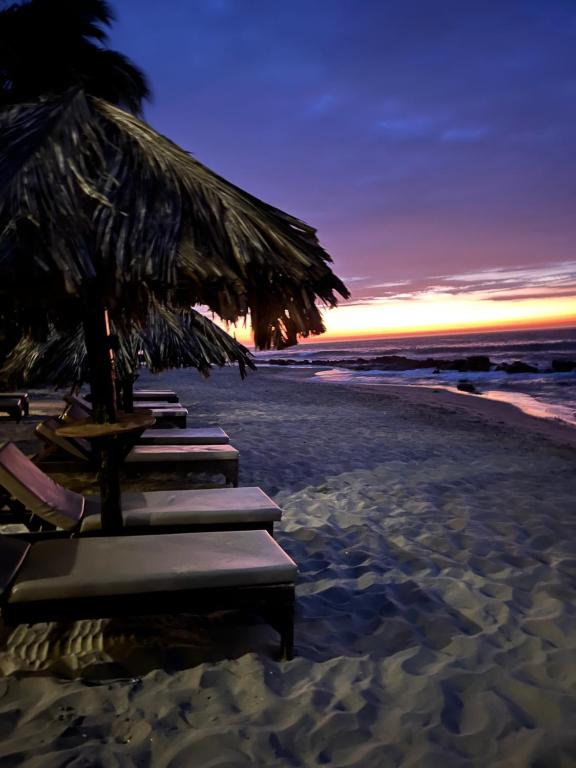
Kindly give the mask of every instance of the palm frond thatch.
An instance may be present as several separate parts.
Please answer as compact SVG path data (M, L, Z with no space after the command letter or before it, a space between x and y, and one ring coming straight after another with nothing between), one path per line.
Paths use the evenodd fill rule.
M153 372L174 368L194 367L205 377L213 366L237 364L242 377L255 366L250 352L208 318L194 310L174 312L157 305L150 315L147 325L142 328L134 328L131 333L118 332L115 362L119 380L131 379L137 372L141 360ZM89 379L89 369L83 327L79 326L70 332L54 331L45 341L39 342L28 336L22 338L8 357L0 371L0 380L17 386L49 383L59 387L80 385Z
M35 334L46 329L46 319L60 327L77 322L82 299L88 290L103 295L112 311L122 305L125 315L143 321L153 299L182 307L202 303L228 322L250 313L257 348L294 344L298 337L325 330L317 301L331 307L337 303L336 292L347 298L348 290L329 268L330 260L310 226L252 196L213 173L194 158L133 115L77 90L33 104L8 107L0 110L0 270L6 301L16 291L19 302L10 305L22 325Z

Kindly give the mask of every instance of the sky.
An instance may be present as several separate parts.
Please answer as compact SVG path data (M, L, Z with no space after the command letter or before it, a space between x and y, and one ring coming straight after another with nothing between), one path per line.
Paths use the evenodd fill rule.
M117 20L109 44L129 56L148 74L155 98L145 109L146 120L217 172L257 196L311 223L352 293L352 299L326 314L327 338L435 331L576 324L576 2L570 0L217 0L115 0Z

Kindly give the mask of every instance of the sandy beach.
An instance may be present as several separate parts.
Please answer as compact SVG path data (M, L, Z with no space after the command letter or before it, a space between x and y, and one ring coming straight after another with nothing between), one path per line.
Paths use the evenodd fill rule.
M241 454L240 484L261 486L284 510L276 538L299 565L295 659L286 663L274 660L277 636L266 624L228 613L200 619L183 616L83 622L64 626L41 624L0 631L0 764L4 767L153 766L157 768L236 768L243 766L332 766L340 768L433 767L564 768L576 765L576 429L530 417L507 405L472 396L412 388L359 388L313 381L309 370L261 369L242 383L234 370L218 371L206 383L191 371L142 377L137 384L174 387L190 411L189 426L222 425ZM31 423L0 422L0 434L32 453L35 448ZM31 391L33 416L58 410L58 393ZM145 488L192 487L196 478L152 475ZM74 487L86 487L87 477L79 477Z

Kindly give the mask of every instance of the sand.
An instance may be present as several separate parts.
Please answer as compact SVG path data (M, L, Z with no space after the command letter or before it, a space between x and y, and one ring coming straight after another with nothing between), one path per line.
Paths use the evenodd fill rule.
M139 383L175 387L191 410L190 425L221 424L241 453L241 485L260 485L285 509L276 538L301 567L297 591L296 656L292 662L275 662L276 633L264 624L228 613L197 621L186 616L85 622L64 626L42 624L1 631L0 657L0 766L131 766L237 768L241 766L330 766L363 768L480 766L558 768L576 765L576 430L525 416L513 408L474 396L401 388L373 389L312 382L309 371L263 369L241 384L232 370L217 372L207 384L187 371L143 379ZM1 432L31 449L30 426L1 423ZM33 413L57 407L53 393L35 393ZM175 483L175 478L153 476L148 487Z

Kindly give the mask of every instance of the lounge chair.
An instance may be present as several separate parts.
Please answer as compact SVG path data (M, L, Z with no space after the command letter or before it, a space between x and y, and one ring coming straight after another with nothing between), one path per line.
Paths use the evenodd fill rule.
M281 519L281 510L259 487L123 493L122 498L123 526L129 534L213 530L266 529L272 536L274 522ZM100 532L100 498L96 496L85 497L58 484L23 454L15 444L7 442L0 445L0 507L6 507L14 521L23 523L33 531L39 530L43 532L57 528L62 536L95 535Z
M202 428L167 429L157 428L145 430L137 440L135 444L146 445L201 445L224 444L229 443L229 436L219 427L200 427ZM84 418L90 414L83 407L76 402L72 402L65 408L60 417L64 423Z
M178 613L208 613L217 610L248 608L259 612L280 632L282 656L292 659L296 565L266 531L246 531L167 534L156 536L131 536L46 540L32 543L0 535L0 606L4 622L9 625L25 623L134 615Z
M175 391L167 389L160 390L148 389L135 389L132 394L132 398L134 402L143 401L154 401L170 403L179 403L179 399L178 395ZM86 400L91 400L90 393L88 393L84 396Z
M188 427L184 429L163 429L157 428L145 430L136 443L140 445L224 445L229 443L230 439L226 432L219 427L208 427L192 428Z
M201 472L222 474L227 482L237 488L239 471L239 452L230 445L136 445L126 455L122 467L125 474L134 474L142 471L195 472ZM55 472L80 471L85 470L87 464L96 470L95 457L90 442L86 440L60 436L56 431L63 425L55 418L49 418L35 426L35 432L47 447L35 459L36 464L49 471Z
M29 416L29 394L26 392L14 392L0 392L0 399L15 399L21 401L21 408L25 416Z
M160 426L171 423L180 428L186 428L187 422L188 410L178 403L166 403L142 401L137 403L133 409L137 412L143 410L151 411L156 420L156 423ZM70 404L75 404L84 410L86 416L91 415L92 411L91 403L81 396L77 395L67 396L64 399Z
M179 398L177 393L172 390L167 390L139 389L135 389L132 394L134 402L145 401L153 401L173 403L179 403Z
M6 397L0 397L0 412L8 414L8 416L18 422L20 422L24 413L24 403L20 398Z

